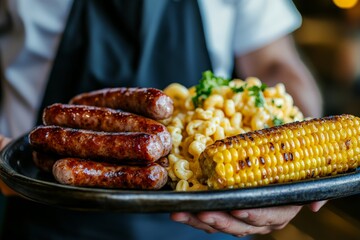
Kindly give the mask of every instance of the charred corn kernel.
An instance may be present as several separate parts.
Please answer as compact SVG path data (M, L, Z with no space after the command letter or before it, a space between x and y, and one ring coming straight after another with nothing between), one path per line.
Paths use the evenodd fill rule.
M207 147L201 154L199 158L202 175L198 180L213 189L231 188L248 186L255 186L280 182L286 182L331 175L356 169L360 164L360 119L350 115L335 116L296 122L230 137L215 142Z

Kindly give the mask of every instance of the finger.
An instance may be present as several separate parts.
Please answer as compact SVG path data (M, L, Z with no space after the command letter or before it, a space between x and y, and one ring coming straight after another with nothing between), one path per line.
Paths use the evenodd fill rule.
M281 206L277 207L261 208L256 209L238 210L231 211L230 214L236 218L240 219L244 222L250 225L255 226L268 226L272 229L280 229L284 227L287 223L295 217L300 210L301 210L302 206Z
M205 231L209 233L213 233L217 232L217 230L208 225L201 221L194 215L190 213L183 212L179 212L177 213L172 213L170 214L170 218L174 221L186 224L195 228Z
M308 205L308 207L309 207L311 211L316 212L318 212L321 208L322 207L327 203L327 200L322 200L324 201L320 201L314 202Z
M262 227L253 226L246 223L240 220L225 212L202 212L197 214L197 216L201 222L205 223L215 229L221 232L233 235L239 237L243 237L247 235L256 234L265 234L270 232L272 230L268 226Z
M0 136L0 150L1 150L12 140L1 135Z

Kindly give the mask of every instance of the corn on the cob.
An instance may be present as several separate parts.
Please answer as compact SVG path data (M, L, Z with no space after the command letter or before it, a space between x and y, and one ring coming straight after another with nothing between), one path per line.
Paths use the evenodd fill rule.
M242 134L217 141L205 149L199 158L200 165L203 175L200 181L208 185L211 189L234 188L256 186L280 182L287 182L336 174L356 169L360 162L360 118L349 115L340 115L302 121Z

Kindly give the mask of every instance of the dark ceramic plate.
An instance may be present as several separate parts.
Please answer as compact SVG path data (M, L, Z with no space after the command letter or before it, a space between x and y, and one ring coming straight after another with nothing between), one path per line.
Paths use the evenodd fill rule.
M3 181L20 194L29 199L41 203L71 209L94 210L106 210L126 212L161 212L240 209L272 206L288 204L302 204L312 201L344 197L360 193L360 170L336 176L285 184L275 184L263 187L249 188L233 190L204 191L200 192L177 192L169 190L153 191L115 190L92 188L87 188L67 186L56 183L52 176L39 171L34 165L31 158L31 150L26 135L11 143L1 152L0 171L0 176Z

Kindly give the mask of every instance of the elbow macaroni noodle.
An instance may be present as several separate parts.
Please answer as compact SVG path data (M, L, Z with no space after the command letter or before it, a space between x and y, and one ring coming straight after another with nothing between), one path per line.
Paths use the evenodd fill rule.
M272 126L276 124L274 119L281 119L281 123L285 123L303 120L303 116L297 107L293 105L293 99L286 91L284 85L280 83L273 87L266 88L262 92L265 101L262 107L256 107L255 98L248 89L253 86L260 87L262 83L258 78L250 77L244 81L240 80L232 80L228 86L223 86L213 89L210 96L204 100L200 107L195 108L192 99L196 94L195 87L187 88L180 84L174 83L169 86L163 91L174 100L174 114L165 124L172 137L173 145L171 152L168 157L169 163L168 171L172 186L178 191L188 191L205 190L208 188L197 180L201 174L198 159L202 151L209 145L220 139L231 136ZM245 91L236 93L231 87L243 87ZM225 165L225 168L221 170L226 172L231 171L230 167ZM235 153L229 152L229 154L237 154Z

